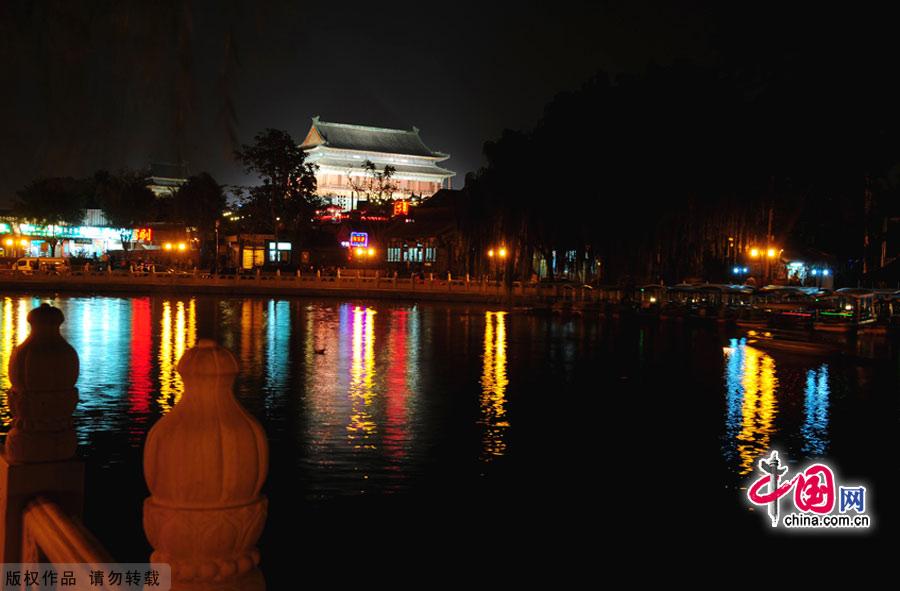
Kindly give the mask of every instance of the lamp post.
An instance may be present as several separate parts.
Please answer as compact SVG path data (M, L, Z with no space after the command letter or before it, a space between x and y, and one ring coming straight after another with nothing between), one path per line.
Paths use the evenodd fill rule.
M505 246L501 246L494 248L488 248L487 255L490 261L497 261L497 272L501 269L508 255L508 252Z
M219 270L218 268L219 256L219 234L220 220L217 218L215 221L215 240L214 259L214 263L213 267L214 271L214 274L217 274Z

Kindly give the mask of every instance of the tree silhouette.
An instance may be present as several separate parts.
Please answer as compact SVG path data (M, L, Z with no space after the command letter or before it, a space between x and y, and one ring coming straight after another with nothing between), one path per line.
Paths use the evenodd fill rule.
M318 203L318 198L314 195L316 188L316 165L306 162L306 154L287 132L270 128L256 135L253 144L243 146L234 153L248 174L255 174L263 181L261 185L249 188L247 208L257 216L268 218L270 229L277 239L282 228L296 230L308 220Z
M363 164L364 175L359 181L354 180L351 169L347 174L352 190L358 194L365 196L366 200L373 204L378 205L391 201L398 187L393 178L397 169L391 165L386 165L380 172L374 163L367 159Z
M178 188L172 198L172 214L174 218L188 226L195 227L201 235L206 236L214 229L216 220L218 220L226 206L226 196L222 188L209 173L204 172L188 178L186 182Z
M70 177L55 177L38 179L30 183L17 193L17 199L13 206L13 210L16 215L40 225L53 225L64 224L77 225L83 221L85 214L85 206L87 199L88 189L84 182Z

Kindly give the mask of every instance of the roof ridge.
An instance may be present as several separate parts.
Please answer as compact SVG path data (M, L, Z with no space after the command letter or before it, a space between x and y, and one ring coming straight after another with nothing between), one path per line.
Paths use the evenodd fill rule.
M418 135L418 128L415 127L411 130L392 128L378 127L355 124L332 122L328 122L320 120L316 117L314 120L314 124L319 125L326 125L344 127L366 130L373 131L379 131L403 133L410 134L414 134Z

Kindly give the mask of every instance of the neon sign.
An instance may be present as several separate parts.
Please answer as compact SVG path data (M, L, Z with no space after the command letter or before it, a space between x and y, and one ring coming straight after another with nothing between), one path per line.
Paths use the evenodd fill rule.
M105 240L133 240L134 229L118 229L105 227L87 226L68 226L56 225L42 226L23 223L18 225L19 233L24 236L47 237L61 238L65 239L74 238Z
M350 237L350 246L355 248L357 247L366 248L368 245L368 233L364 232L351 232Z
M134 230L134 237L136 241L140 241L149 243L152 242L152 228L138 228Z
M409 202L405 200L399 200L394 202L393 207L393 216L408 215L409 211Z

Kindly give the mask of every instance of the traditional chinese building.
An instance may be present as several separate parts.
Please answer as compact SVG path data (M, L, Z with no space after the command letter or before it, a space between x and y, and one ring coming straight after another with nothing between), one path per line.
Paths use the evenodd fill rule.
M156 197L171 197L178 189L182 185L187 181L188 174L187 167L182 164L152 163L147 171L148 188L154 193Z
M372 189L378 189L370 172L364 166L366 161L373 163L379 174L389 165L394 168L389 194L381 197L389 199L404 199L429 197L449 183L455 173L439 166L450 155L432 150L421 141L418 128L404 130L325 122L313 116L311 128L301 146L308 154L308 161L317 164L317 194L346 211L356 209L358 202L367 200Z

